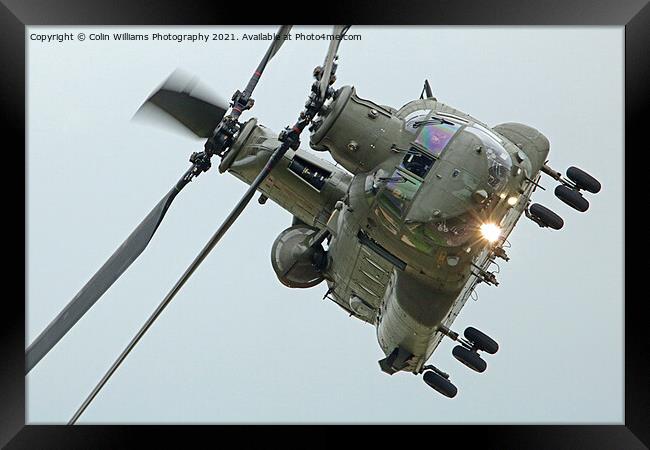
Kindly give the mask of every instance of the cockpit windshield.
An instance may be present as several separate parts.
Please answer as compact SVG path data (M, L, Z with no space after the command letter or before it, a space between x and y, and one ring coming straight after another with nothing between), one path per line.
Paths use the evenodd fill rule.
M414 123L417 128L422 128L415 142L429 151L433 156L438 157L454 135L461 127L448 121L441 120L437 120L433 117L423 121Z
M512 160L509 154L505 149L499 137L489 130L479 124L475 124L468 126L464 130L473 134L481 140L488 159L488 184L496 191L502 189L507 183L508 174L512 167Z
M413 143L418 145L411 147L405 156L400 166L421 178L425 178L430 169L454 135L460 130L462 126L451 121L431 114L431 110L418 110L409 114L405 119L405 129L415 135L415 139Z

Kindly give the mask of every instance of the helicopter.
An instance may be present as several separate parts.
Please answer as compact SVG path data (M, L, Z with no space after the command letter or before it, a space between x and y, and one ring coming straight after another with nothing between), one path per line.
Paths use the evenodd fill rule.
M560 182L555 195L579 211L588 209L581 191L596 193L601 187L594 178L577 168L567 169L566 178L546 165L549 141L535 129L519 124L503 124L491 128L471 116L436 101L427 82L422 96L397 110L359 97L350 85L334 90L338 41L332 41L325 63L314 71L315 80L306 106L295 125L277 134L252 119L241 124L239 116L254 106L251 97L257 81L283 41L274 41L247 87L234 95L228 112L224 106L211 104L193 95L191 86L175 88L171 79L149 98L148 103L157 106L207 141L205 149L192 155L190 168L111 258L26 352L29 369L38 362L39 354L60 331L69 329L145 248L180 189L209 168L212 156L220 156L219 172L229 172L251 186L245 196L165 300L170 300L259 190L261 204L270 199L292 214L294 223L277 237L271 253L271 264L281 283L291 288L308 288L326 281L327 297L349 314L376 327L379 343L386 357L380 361L380 369L389 374L401 371L422 374L426 383L450 398L457 394L446 373L425 363L445 336L458 343L453 356L475 371L485 371L486 364L478 352L493 353L499 349L494 340L475 328L468 328L462 337L451 330L452 322L478 284L499 285L489 268L496 258L507 259L504 243L522 214L543 227L561 229L563 220L547 208L529 201L543 173ZM309 126L311 152L300 149L299 134ZM335 166L313 155L326 151L337 162ZM334 30L343 34L344 26Z

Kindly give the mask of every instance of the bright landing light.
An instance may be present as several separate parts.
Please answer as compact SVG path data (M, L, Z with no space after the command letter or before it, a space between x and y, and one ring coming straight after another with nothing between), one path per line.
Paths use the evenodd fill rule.
M480 226L480 231L484 239L490 242L494 242L498 240L501 234L501 229L497 225L490 223L485 223Z
M516 205L519 199L515 196L512 196L508 198L507 203L509 206L513 206Z

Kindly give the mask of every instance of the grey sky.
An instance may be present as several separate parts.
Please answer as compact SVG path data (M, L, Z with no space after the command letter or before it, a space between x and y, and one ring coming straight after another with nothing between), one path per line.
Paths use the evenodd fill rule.
M342 43L337 85L354 84L360 96L395 108L420 95L423 79L428 78L438 99L493 125L508 121L524 122L541 130L551 141L550 164L560 171L577 164L600 179L603 187L586 214L577 213L553 197L550 180L533 198L564 216L565 229L554 233L523 218L511 236L510 262L501 264L499 288L480 286L478 302L469 301L454 325L457 332L474 325L494 337L502 348L487 359L488 369L483 375L472 372L451 357L452 342L445 339L429 361L449 373L460 392L454 400L445 399L411 374L385 375L376 363L382 356L373 327L350 317L332 302L322 300L325 285L305 290L288 290L276 280L268 255L277 234L290 225L291 216L269 201L264 207L254 201L180 293L80 419L79 423L353 422L456 423L623 423L623 230L623 27L554 27L352 27L362 40ZM29 40L29 33L78 32L273 32L275 27L218 28L34 27L28 28L28 258L27 339L30 343L68 302L187 168L189 153L201 149L202 142L129 120L147 95L176 68L187 69L225 99L245 83L269 43L249 41L204 43L85 41L42 43ZM28 377L28 423L65 423L244 192L246 185L213 169L182 191L147 250ZM287 43L271 63L257 89L252 115L276 131L294 121L308 94L312 69L323 61L327 42L297 41ZM296 27L295 32L328 32L329 28Z

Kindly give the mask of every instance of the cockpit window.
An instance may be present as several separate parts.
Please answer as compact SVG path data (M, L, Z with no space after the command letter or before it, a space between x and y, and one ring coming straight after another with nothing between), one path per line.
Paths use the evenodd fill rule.
M400 167L405 169L421 178L425 178L430 169L434 163L434 159L430 156L425 154L414 147L411 147L400 165Z
M437 118L432 116L428 119L414 124L417 128L421 130L415 142L423 147L435 157L439 156L453 136L460 130L461 126L444 119Z
M473 126L469 126L465 128L466 131L472 133L480 139L482 143L488 159L488 184L497 191L503 188L507 182L508 175L512 167L512 160L509 154L503 146L499 138L488 130L477 124Z

